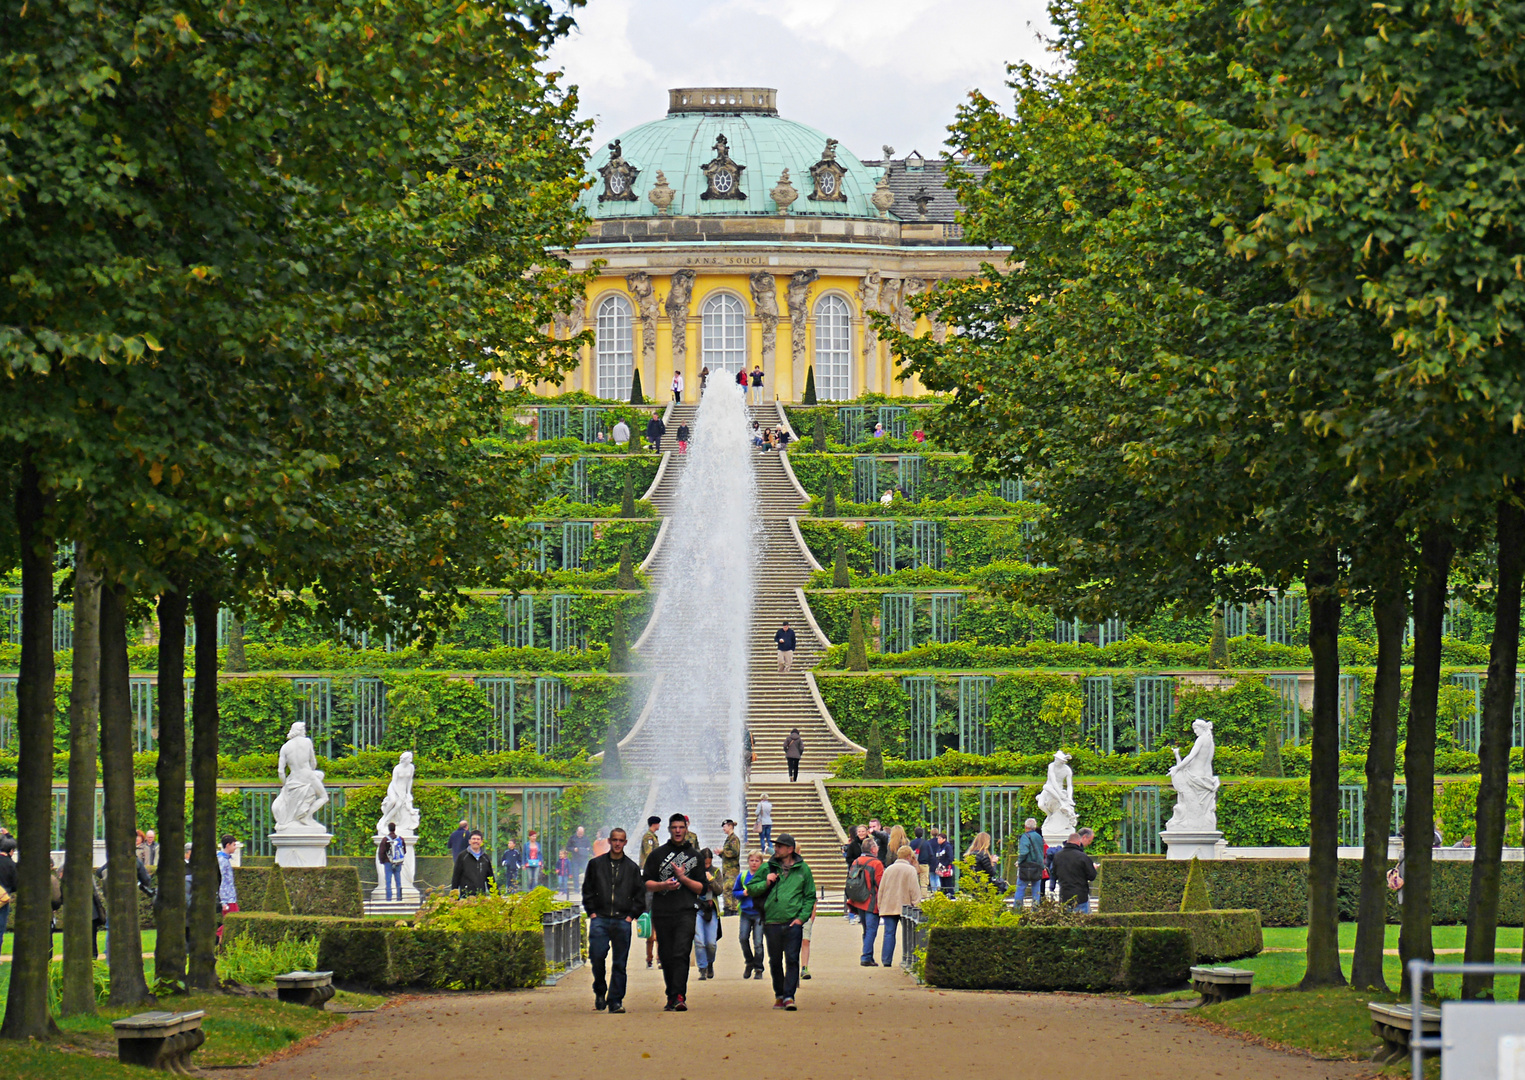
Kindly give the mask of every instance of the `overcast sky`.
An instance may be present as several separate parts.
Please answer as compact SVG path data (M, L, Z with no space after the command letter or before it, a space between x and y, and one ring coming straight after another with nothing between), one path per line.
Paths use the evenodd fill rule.
M957 106L976 88L1006 104L1005 63L1022 59L1041 61L1045 56L1037 35L1048 27L1044 0L715 0L686 4L648 0L590 0L576 15L580 27L551 56L579 88L584 115L596 121L593 146L606 142L632 126L665 115L669 87L767 86L777 88L780 114L823 130L861 158L878 158L882 144L892 145L899 157L914 149L928 155L940 151Z

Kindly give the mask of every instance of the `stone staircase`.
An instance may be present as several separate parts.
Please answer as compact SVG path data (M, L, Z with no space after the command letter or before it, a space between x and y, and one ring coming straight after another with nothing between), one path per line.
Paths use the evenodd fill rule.
M804 585L812 569L790 526L804 501L778 453L756 453L752 457L763 529L749 657L747 718L757 757L746 795L749 819L753 816L758 795L765 792L773 803L774 836L786 831L796 836L820 886L839 893L845 878L845 865L839 853L845 839L817 781L828 777L830 764L839 755L857 749L834 728L812 694L805 675L818 661L822 652L794 590ZM682 421L693 425L697 405L670 405L664 418L668 429L662 472L647 495L663 518L671 516L686 457L676 451L674 433ZM778 673L774 634L785 619L796 630L797 648L791 673ZM806 745L798 783L789 783L783 749L784 737L797 726ZM669 570L660 544L644 566L657 588ZM749 408L750 417L766 428L781 424L776 403ZM621 746L625 760L639 763L642 739L634 732ZM749 849L754 845L752 820L743 823ZM661 671L663 657L649 657L654 670ZM664 617L657 609L653 622Z

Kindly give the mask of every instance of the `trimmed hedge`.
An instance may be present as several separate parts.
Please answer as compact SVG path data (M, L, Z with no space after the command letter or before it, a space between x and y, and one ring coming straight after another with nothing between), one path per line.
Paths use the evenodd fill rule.
M367 925L366 920L317 916L286 915L267 912L240 912L225 915L223 937L224 945L239 937L249 938L260 944L273 945L289 937L299 939L318 938L325 930L333 928L353 928Z
M1160 989L1183 985L1188 980L1193 958L1191 932L1181 929L1145 927L1027 927L931 927L925 954L925 979L930 986L963 989L1106 991Z
M411 987L475 990L502 990L534 987L543 984L546 972L543 935L539 932L467 931L427 930L370 926L336 926L323 930L319 943L318 968L333 971L336 982L376 989Z
M1200 863L1214 903L1225 909L1258 909L1263 926L1301 926L1307 924L1307 861L1299 859L1235 859ZM1155 857L1102 856L1099 883L1100 902L1102 913L1151 912L1179 906L1189 862ZM1466 922L1472 863L1464 861L1437 861L1433 863L1433 924L1457 926ZM1502 865L1499 926L1525 926L1525 863L1507 862ZM1342 859L1339 866L1339 911L1341 920L1354 921L1358 912L1360 860ZM1387 922L1397 924L1402 918L1396 892L1387 892Z
M1159 927L1185 929L1191 934L1195 963L1218 963L1257 955L1264 948L1260 912L1256 910L1214 910L1187 912L1171 911L1103 914L1092 917L1093 924L1115 927Z
M234 879L242 912L266 912L304 916L359 918L364 914L359 872L352 866L336 866L300 868L245 865L234 869Z

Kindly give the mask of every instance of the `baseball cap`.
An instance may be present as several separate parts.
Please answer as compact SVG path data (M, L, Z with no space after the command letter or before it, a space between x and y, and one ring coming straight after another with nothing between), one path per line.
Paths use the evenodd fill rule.
M793 836L787 833L782 833L773 839L774 846L783 845L789 846L797 849L798 846Z

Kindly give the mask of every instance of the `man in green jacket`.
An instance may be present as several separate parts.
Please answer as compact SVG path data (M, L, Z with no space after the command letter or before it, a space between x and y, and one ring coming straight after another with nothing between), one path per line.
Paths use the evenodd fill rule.
M811 871L796 850L797 846L793 836L784 832L774 839L774 853L765 870L746 885L746 891L762 912L765 938L775 997L775 1008L796 1011L795 997L800 975L800 955L803 936L803 925L813 912L816 900L816 888Z

